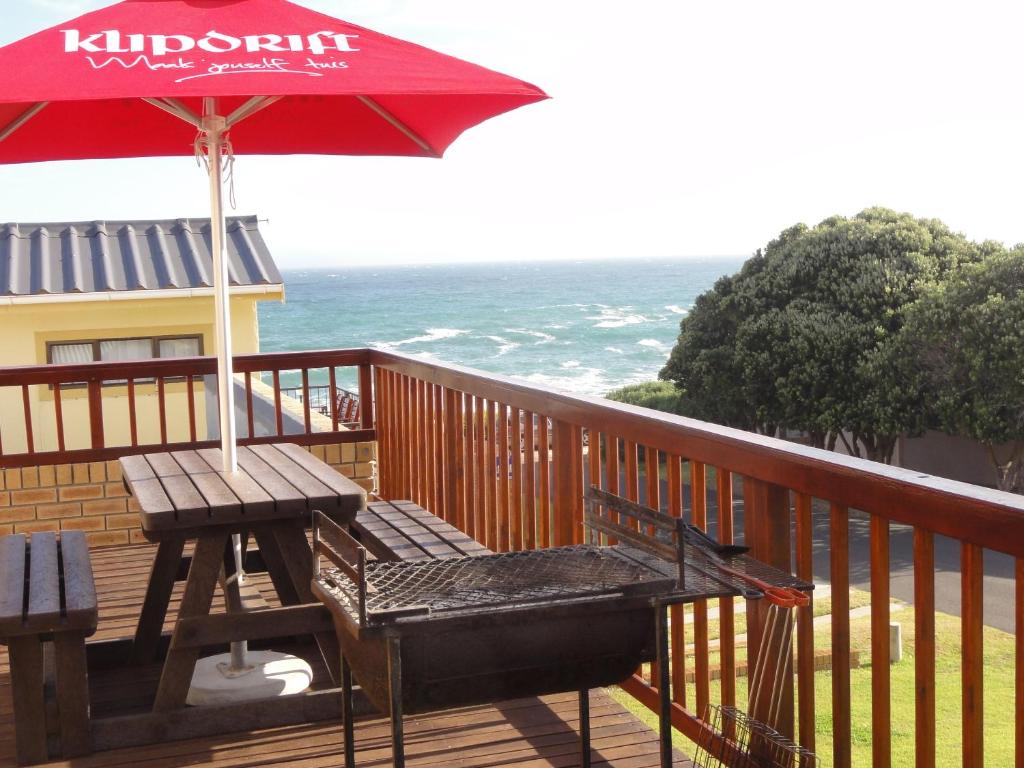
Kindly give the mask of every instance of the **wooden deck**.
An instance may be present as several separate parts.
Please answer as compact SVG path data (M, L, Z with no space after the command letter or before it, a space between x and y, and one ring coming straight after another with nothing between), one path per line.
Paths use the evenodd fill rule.
M406 718L406 753L409 766L495 766L566 767L579 765L576 694L565 694L450 710L430 715ZM343 763L340 722L293 726L104 752L86 758L46 764L89 768L105 766L142 766L150 768L181 766L321 768L340 767ZM131 637L155 548L146 545L95 550L93 560L100 610L99 629L94 639ZM594 691L591 702L593 765L620 768L642 768L658 766L657 736L602 691ZM356 721L356 765L377 768L390 766L389 726L384 717ZM7 652L0 647L0 768L15 767ZM268 582L258 576L253 582L271 603L276 602ZM113 693L108 685L94 686L93 697L100 700ZM171 615L175 614L183 585L179 582L172 598ZM676 766L691 765L678 754Z

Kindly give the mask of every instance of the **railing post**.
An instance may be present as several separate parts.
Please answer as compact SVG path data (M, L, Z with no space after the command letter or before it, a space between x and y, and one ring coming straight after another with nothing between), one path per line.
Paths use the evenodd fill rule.
M557 420L553 424L554 502L554 546L563 546L573 544L583 533L576 531L576 520L582 518L582 457L581 448L582 438L579 427Z
M373 389L373 367L368 364L359 365L359 404L361 425L362 429L373 429L375 422L375 399Z
M744 496L744 524L747 542L751 548L750 554L759 560L791 573L790 507L788 488L746 477L743 482ZM794 734L794 699L792 667L782 682L777 722L771 724L784 736L792 738ZM760 648L768 612L768 604L763 600L748 601L748 658L752 660ZM761 681L762 691L758 704L758 712L748 712L754 718L766 723L772 692L776 685L774 664L768 663ZM749 669L753 669L753 661L749 661Z
M105 448L102 407L102 382L97 379L89 379L88 384L88 393L91 445L93 449Z

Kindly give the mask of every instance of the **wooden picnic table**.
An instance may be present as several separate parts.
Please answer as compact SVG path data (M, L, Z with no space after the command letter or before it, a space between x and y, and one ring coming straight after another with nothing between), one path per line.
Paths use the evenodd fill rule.
M144 664L158 661L162 629L187 540L196 540L184 592L162 670L152 710L153 714L183 710L194 669L202 647L236 641L313 634L334 681L339 681L339 656L336 638L310 590L313 557L305 533L315 509L346 526L365 505L364 490L298 445L283 443L238 448L238 473L224 473L220 448L133 455L120 459L125 485L139 503L144 537L158 545L132 647L133 663ZM210 615L217 580L221 580L229 607L241 607L237 583L229 578L235 568L230 546L231 535L254 536L282 607Z

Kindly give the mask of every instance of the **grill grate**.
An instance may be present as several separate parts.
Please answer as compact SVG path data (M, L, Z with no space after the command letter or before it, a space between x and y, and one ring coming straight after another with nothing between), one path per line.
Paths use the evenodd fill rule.
M432 613L561 601L577 598L622 592L635 595L671 591L674 577L620 554L613 548L598 548L582 545L541 550L511 552L492 555L423 561L369 563L366 568L366 611L368 617L415 608L429 609ZM321 574L321 581L348 604L354 603L353 584L341 574L333 574L329 568Z

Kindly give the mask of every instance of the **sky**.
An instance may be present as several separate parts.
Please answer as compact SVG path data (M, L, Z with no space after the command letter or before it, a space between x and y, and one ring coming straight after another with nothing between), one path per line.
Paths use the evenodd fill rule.
M240 156L234 165L237 211L267 219L261 228L280 267L527 259L654 258L749 254L789 226L879 205L939 219L972 238L1023 242L1024 101L1018 47L1024 7L1015 3L865 2L630 0L299 0L304 6L513 75L542 87L554 98L498 117L466 132L441 159ZM0 221L44 221L208 216L206 177L189 158L160 159L68 162L0 167ZM4 6L0 45L109 3L102 0L21 0Z

